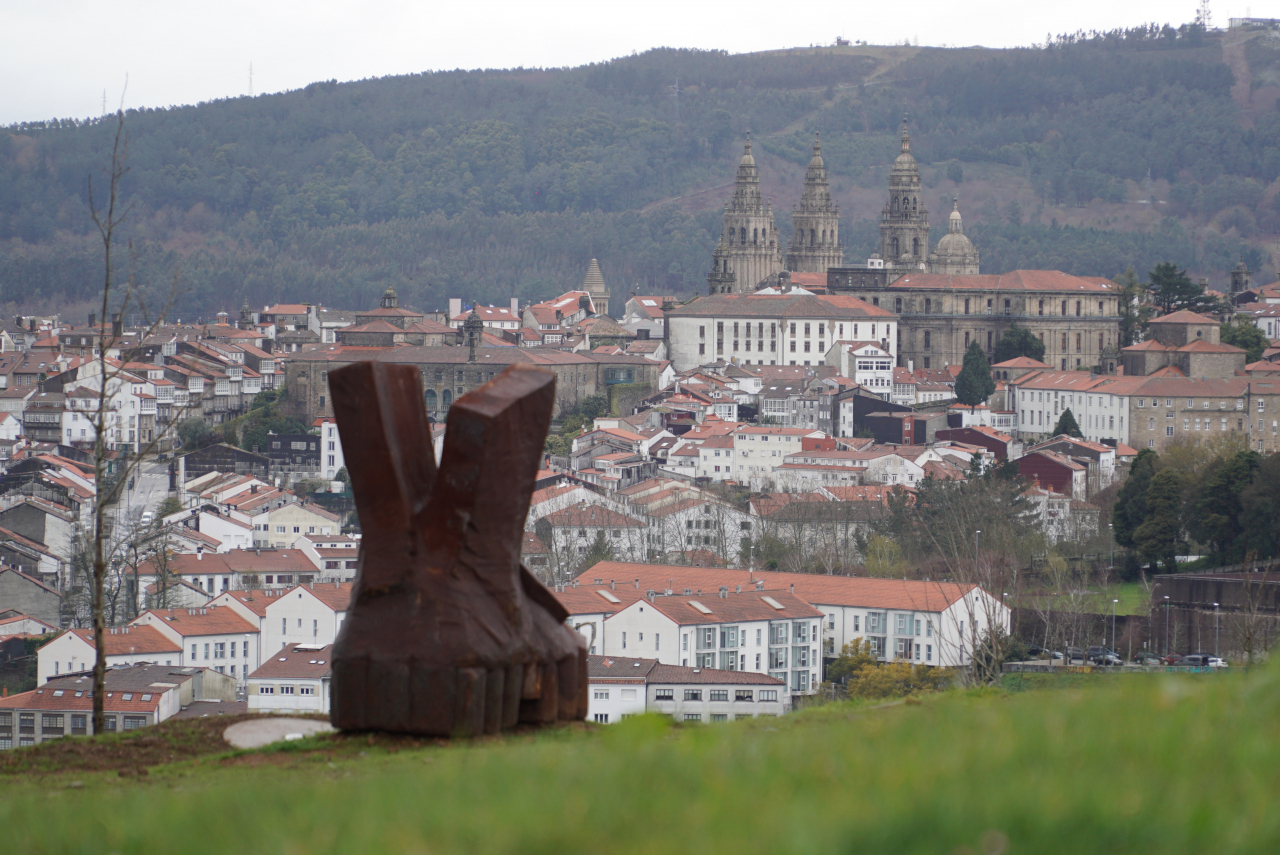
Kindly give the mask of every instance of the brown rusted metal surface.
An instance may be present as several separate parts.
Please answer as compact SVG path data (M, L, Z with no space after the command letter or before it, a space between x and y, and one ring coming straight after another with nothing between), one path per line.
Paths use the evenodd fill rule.
M337 728L454 736L494 733L524 723L546 724L586 718L587 706L586 642L565 624L566 611L519 560L522 531L554 402L554 375L545 369L516 365L455 402L450 410L441 465L436 468L418 369L412 366L365 362L333 371L329 384L363 534L355 598L334 649L331 719Z

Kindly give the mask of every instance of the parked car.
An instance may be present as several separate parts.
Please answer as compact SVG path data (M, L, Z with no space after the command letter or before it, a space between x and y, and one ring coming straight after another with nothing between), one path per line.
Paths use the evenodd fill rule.
M140 521L142 525L149 525L153 522L154 518L154 513L151 511L145 511L141 516Z
M1210 661L1214 658L1206 654L1190 654L1181 658L1176 664L1179 666L1198 667L1209 667Z
M1086 660L1086 653L1083 649L1076 647L1068 647L1065 652L1065 657L1068 664L1079 661L1083 664Z
M1091 664L1107 666L1122 665L1123 661L1119 656L1109 649L1101 646L1095 646L1088 648L1087 659Z
M1063 659L1063 654L1058 651L1053 651L1038 645L1030 645L1028 648L1028 655L1032 658Z
M1169 653L1162 657L1160 661L1166 665L1176 665L1183 658L1181 654Z
M1141 651L1134 656L1133 660L1135 664L1144 665L1157 665L1161 664L1161 656L1150 651Z
M1216 668L1224 668L1229 667L1229 663L1218 657L1210 657L1208 663L1209 667Z

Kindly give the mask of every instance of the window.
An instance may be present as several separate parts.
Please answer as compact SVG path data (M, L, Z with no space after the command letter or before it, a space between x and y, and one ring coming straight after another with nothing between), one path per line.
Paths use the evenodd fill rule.
M593 693L593 699L598 700L608 700L610 694L609 690L595 690Z
M314 687L310 686L299 686L299 695L314 695Z
M687 713L683 716L685 721L696 721L700 722L702 718L700 714L693 714Z
M609 714L601 713L594 713L593 716L593 720L597 723L609 723Z
M759 695L759 702L776 702L778 699L777 689L772 690L760 690Z
M753 690L740 690L735 690L735 702L753 702Z
M146 717L142 716L126 716L123 716L123 730L127 731L137 729L146 726L147 722Z
M674 700L674 689L655 689L654 698L655 701L670 701Z
M721 713L712 713L711 716L711 722L726 722L728 719L728 715Z
M684 692L684 701L702 701L702 690L694 689L686 689Z
M267 695L274 694L275 692L274 686L263 685L259 687L259 694L263 694Z

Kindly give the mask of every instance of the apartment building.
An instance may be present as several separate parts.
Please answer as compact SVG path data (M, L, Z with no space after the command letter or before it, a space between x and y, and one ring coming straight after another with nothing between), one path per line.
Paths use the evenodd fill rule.
M593 655L588 657L589 704L588 720L603 724L615 723L629 716L649 712L667 715L677 721L711 723L784 714L791 709L791 696L782 680L759 673L665 665L653 659Z

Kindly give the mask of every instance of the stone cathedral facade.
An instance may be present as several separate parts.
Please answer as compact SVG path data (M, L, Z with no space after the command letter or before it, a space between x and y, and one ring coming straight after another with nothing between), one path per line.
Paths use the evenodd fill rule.
M947 233L931 249L929 215L905 117L900 134L900 151L893 164L879 226L879 250L862 264L845 265L839 232L838 208L832 199L818 139L808 167L803 195L793 214L794 232L784 260L771 209L760 190L759 171L747 139L732 197L724 209L722 234L707 281L710 294L751 293L780 283L788 272L826 273L826 293L851 295L900 317L897 362L902 367L939 368L960 363L969 345L976 342L990 354L1001 336L1015 325L1029 329L1046 344L1045 363L1058 370L1089 369L1114 370L1119 357L1120 296L1106 279L1074 276L1056 271L1014 271L1000 275L981 275L979 251L965 234L957 202L948 216Z

